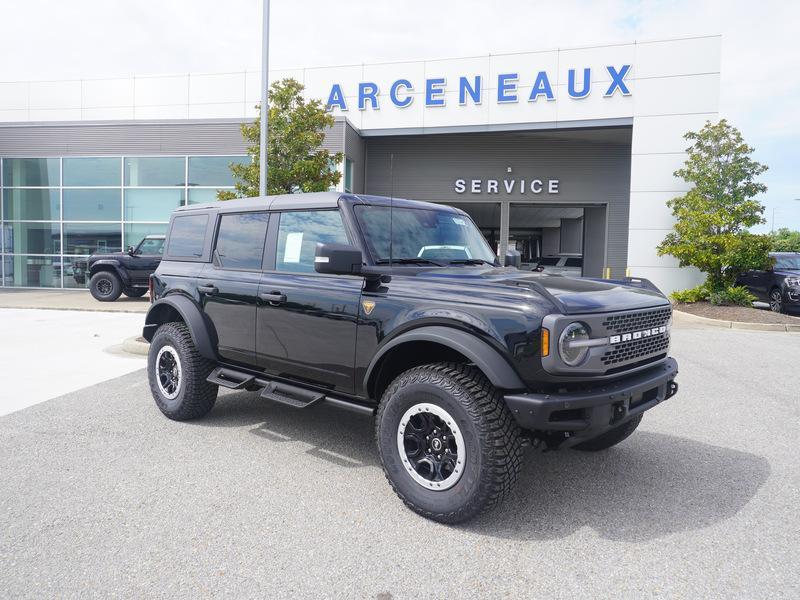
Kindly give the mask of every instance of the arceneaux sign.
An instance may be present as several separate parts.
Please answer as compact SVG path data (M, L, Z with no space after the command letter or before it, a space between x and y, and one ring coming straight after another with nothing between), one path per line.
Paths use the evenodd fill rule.
M463 106L469 103L479 106L488 94L484 93L484 80L483 75L459 76L457 85L449 89L447 79L443 77L425 79L422 88L425 107L440 107L446 105L446 92L457 88L459 104ZM535 102L541 98L551 101L556 99L550 77L546 71L540 71L531 79L532 86L527 98L519 93L520 77L519 73L502 73L497 76L496 92L492 99L498 104L519 102L521 98L530 102ZM568 69L567 93L570 98L578 100L589 96L592 89L592 77L591 68L580 69ZM381 97L385 96L387 90L381 90L376 82L366 82L358 83L357 100L358 110L379 110ZM401 78L394 81L388 88L389 103L398 108L405 108L413 104L415 87L409 79ZM608 98L618 93L624 96L632 95L625 81L632 65L623 65L621 67L609 66L604 67L612 80L602 95ZM348 107L344 91L340 83L333 83L327 102L329 110L336 108L347 112Z

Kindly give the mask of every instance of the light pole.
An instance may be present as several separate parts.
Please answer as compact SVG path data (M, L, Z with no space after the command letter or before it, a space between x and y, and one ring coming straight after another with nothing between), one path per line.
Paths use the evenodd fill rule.
M270 0L263 0L262 23L262 34L261 89L260 130L260 159L259 182L259 196L267 196L267 179L268 173L267 154L268 118L269 111L268 102L268 93L269 83L268 79L269 67L269 20Z

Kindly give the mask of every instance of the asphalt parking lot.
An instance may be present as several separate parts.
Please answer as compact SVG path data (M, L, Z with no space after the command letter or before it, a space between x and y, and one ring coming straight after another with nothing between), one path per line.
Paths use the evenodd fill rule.
M370 419L324 408L303 412L266 403L251 393L225 392L208 418L194 423L175 423L163 418L154 405L142 370L0 417L0 595L8 597L141 596L334 597L384 598L437 597L609 597L798 598L800 471L798 464L800 408L796 386L791 383L800 357L799 334L726 330L676 329L672 351L681 364L679 396L649 412L637 433L619 447L597 454L528 452L521 481L504 507L465 525L450 527L426 521L405 509L386 483L377 460Z

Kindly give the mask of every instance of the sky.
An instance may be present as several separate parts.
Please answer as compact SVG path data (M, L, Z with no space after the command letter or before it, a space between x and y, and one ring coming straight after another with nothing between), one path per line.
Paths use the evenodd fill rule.
M283 68L456 57L722 33L721 115L741 130L747 142L756 149L754 157L771 168L761 179L770 189L760 198L766 206L764 232L773 226L800 229L800 198L800 120L796 98L800 97L800 46L795 28L800 19L800 1L629 0L554 1L518 0L407 0L403 2L380 0L271 0L270 67ZM260 69L261 0L19 0L0 0L3 29L0 38L0 82L163 74L229 72Z

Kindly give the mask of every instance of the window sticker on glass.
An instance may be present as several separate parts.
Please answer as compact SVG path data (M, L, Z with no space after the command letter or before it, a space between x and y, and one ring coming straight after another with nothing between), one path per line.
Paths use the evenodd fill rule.
M299 263L300 259L303 239L303 232L293 232L287 234L283 262L286 263Z
M466 222L464 219L456 217L453 217L453 221L456 225L465 226L466 226Z

